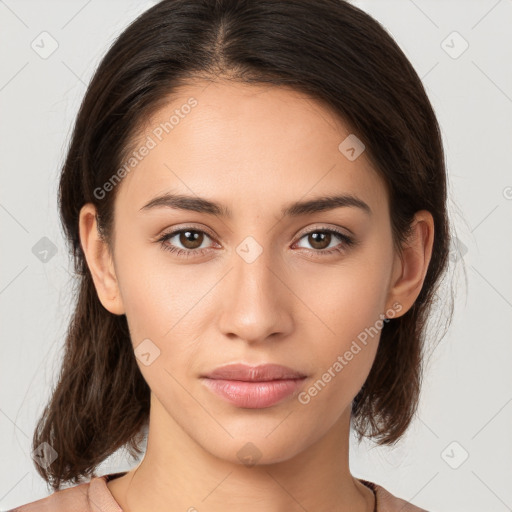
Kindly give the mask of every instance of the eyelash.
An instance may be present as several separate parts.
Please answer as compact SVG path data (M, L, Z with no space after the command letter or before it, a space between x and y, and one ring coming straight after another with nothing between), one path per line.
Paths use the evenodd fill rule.
M340 238L342 242L341 244L328 250L322 250L304 249L316 257L328 256L335 253L343 253L345 249L353 246L357 243L354 239L337 230L332 228L326 229L321 229L317 228L303 234L299 239L299 241L303 238L313 233L328 233L333 234ZM157 241L164 250L177 254L178 256L186 258L201 255L210 249L206 248L202 249L192 249L188 250L177 248L165 242L176 235L184 232L191 231L205 234L209 237L214 238L206 232L196 228L186 227L162 235Z

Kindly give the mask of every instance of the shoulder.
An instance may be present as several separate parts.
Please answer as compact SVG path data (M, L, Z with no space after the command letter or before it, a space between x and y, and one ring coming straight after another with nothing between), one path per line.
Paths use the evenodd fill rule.
M22 505L6 512L91 512L99 509L103 512L122 512L121 508L114 500L108 489L105 476L95 477L89 482L85 483L57 491L50 495L44 498Z
M58 512L66 510L71 511L75 509L86 510L88 499L88 492L90 483L83 483L72 487L60 490L44 498L20 506L7 512Z
M382 486L366 480L358 479L364 484L374 490L376 498L376 512L429 512L424 509L414 505L411 503L392 494Z

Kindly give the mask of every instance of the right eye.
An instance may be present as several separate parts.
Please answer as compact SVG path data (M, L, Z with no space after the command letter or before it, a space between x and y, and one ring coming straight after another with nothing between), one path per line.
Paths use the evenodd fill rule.
M211 238L206 232L195 228L182 228L162 235L157 241L160 242L163 249L177 254L178 256L189 257L196 255L205 253L205 248L200 248L203 244L205 237ZM181 244L183 248L176 247L176 243ZM169 243L172 239L176 239L173 243Z

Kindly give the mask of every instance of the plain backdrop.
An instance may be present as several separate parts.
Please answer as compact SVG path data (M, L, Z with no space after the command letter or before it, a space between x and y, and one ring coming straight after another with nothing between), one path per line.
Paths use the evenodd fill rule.
M419 0L369 0L353 2L376 18L393 35L421 77L441 124L448 168L450 213L457 234L450 258L456 299L452 325L440 342L434 332L430 340L431 351L418 414L406 436L394 448L380 448L366 441L359 445L352 438L350 464L353 475L383 484L390 492L434 512L512 511L512 336L512 30L512 0L449 1ZM1 511L49 495L49 490L36 472L31 455L31 439L36 421L57 376L70 309L70 261L58 218L56 195L59 173L77 110L89 80L109 45L128 23L155 2L82 0L51 1L0 0L0 140L1 178L0 201L0 316L1 320L0 385L0 505ZM102 463L98 474L128 470L133 464L122 450ZM438 309L440 319L448 310Z

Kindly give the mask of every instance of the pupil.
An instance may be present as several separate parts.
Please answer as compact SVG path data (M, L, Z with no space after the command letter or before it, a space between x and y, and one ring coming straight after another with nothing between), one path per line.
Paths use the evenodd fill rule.
M330 238L331 234L329 233L317 233L319 232L310 234L310 238L311 238L310 242L313 247L317 249L322 249L327 248L330 242ZM319 242L318 239L322 239ZM327 239L327 245L325 242Z
M192 249L198 248L202 243L202 234L196 231L192 231L188 230L190 231L185 231L181 233L180 239L180 243L185 247Z

